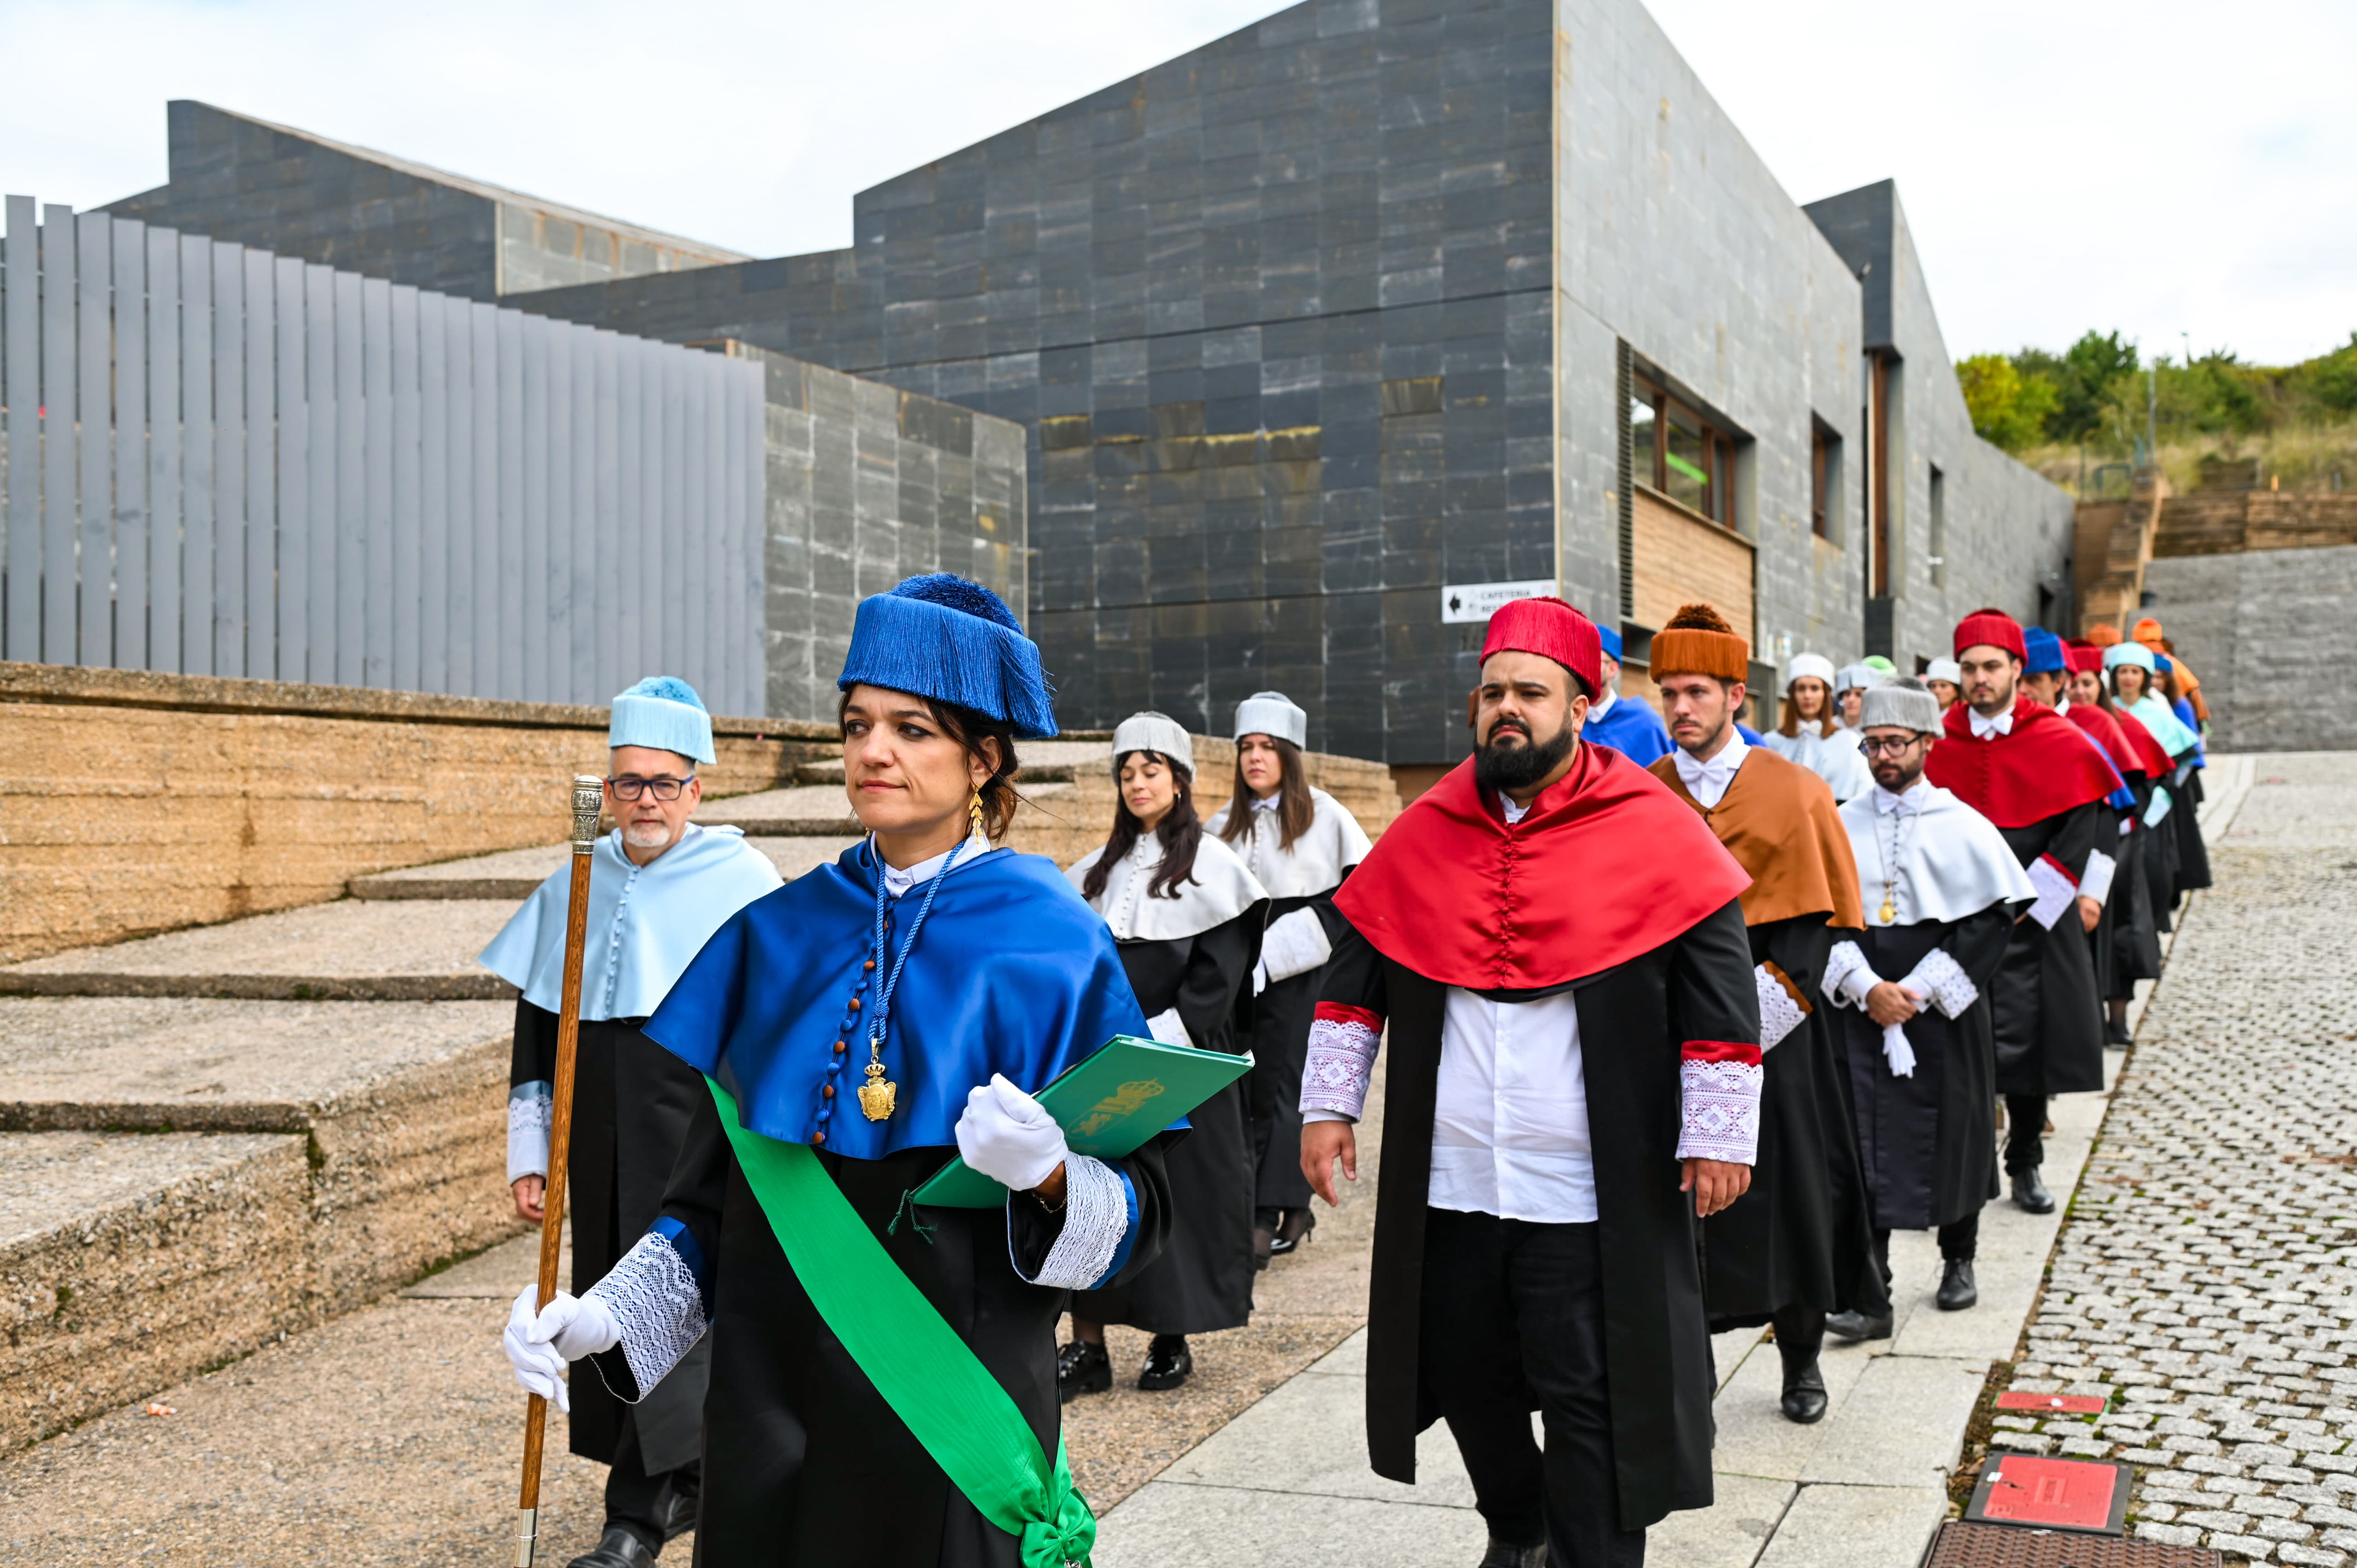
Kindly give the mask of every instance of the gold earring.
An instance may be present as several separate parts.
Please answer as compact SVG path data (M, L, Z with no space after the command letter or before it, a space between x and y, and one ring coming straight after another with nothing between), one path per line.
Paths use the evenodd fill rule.
M970 805L970 814L971 832L974 834L984 833L984 812L980 790L976 789L974 793Z

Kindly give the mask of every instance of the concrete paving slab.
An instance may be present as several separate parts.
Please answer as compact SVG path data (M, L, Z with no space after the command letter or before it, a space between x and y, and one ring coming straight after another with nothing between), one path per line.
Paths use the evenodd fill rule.
M1097 1568L1264 1568L1272 1563L1349 1563L1353 1568L1426 1568L1475 1563L1487 1545L1486 1527L1470 1509L1155 1482L1103 1519L1093 1559Z
M1960 1454L1964 1431L1986 1379L1986 1363L1888 1355L1867 1359L1855 1385L1821 1423L1822 1435L1798 1477L1804 1482L1832 1482L1886 1487L1942 1487Z
M520 903L565 865L571 854L569 844L554 843L353 878L348 889L358 899L498 899ZM788 881L835 858L860 841L856 837L767 837L748 835L748 843L766 854Z
M403 1298L425 1300L490 1300L511 1304L520 1289L537 1279L541 1236L536 1228L418 1280L398 1293ZM559 1280L561 1287L568 1288L571 1276L570 1219L560 1255Z
M1473 1495L1454 1441L1442 1423L1427 1429L1417 1440L1417 1484L1409 1487L1380 1477L1368 1467L1363 1438L1365 1386L1363 1376L1294 1377L1162 1472L1158 1481L1249 1489L1277 1489L1290 1494L1471 1508Z
M0 1134L0 1452L38 1440L211 1364L245 1353L308 1320L307 1182L303 1138L286 1135L50 1132Z
M480 967L476 957L515 910L507 900L390 901L347 900L96 948L80 949L0 969L0 993L120 996L178 996L311 1001L493 1000L513 996L512 987Z
M1803 1487L1758 1561L1759 1568L1908 1568L1918 1562L1948 1507L1944 1490L1937 1487L1894 1487L1814 1485Z
M1843 1419L1844 1404L1863 1377L1869 1357L1835 1352L1830 1346L1820 1357L1820 1368L1827 1386L1829 1414L1818 1423L1803 1427L1789 1421L1781 1412L1781 1362L1772 1345L1761 1344L1730 1375L1722 1368L1722 1387L1713 1407L1717 1428L1712 1467L1723 1475L1796 1481L1802 1478L1828 1434Z
M1799 1488L1790 1481L1721 1474L1714 1477L1714 1504L1708 1509L1674 1513L1648 1531L1646 1558L1648 1568L1749 1568L1776 1530Z

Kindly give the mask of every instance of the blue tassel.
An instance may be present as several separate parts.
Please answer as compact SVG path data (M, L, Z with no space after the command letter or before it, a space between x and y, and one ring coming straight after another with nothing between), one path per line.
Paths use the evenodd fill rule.
M1016 626L1012 613L988 588L946 574L911 579L888 594L871 596L858 606L851 645L838 685L841 690L863 682L923 696L1009 721L1020 738L1047 738L1058 733L1052 713L1052 693L1041 667L1038 647Z

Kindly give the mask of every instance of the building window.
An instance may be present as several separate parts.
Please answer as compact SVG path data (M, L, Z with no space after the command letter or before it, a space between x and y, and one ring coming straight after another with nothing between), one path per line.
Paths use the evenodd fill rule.
M1944 474L1937 465L1930 465L1928 506L1930 532L1928 558L1930 583L1935 588L1944 586L1945 530Z
M1841 437L1828 424L1812 416L1811 492L1811 521L1813 535L1832 543L1839 544L1841 465Z
M1722 526L1733 529L1733 440L1701 414L1671 397L1657 384L1632 379L1630 412L1632 470L1638 482Z

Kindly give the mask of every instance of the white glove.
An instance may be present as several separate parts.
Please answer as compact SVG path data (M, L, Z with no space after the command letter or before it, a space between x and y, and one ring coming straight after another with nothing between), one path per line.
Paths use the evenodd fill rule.
M560 1291L535 1316L536 1285L528 1285L518 1294L501 1340L518 1381L528 1391L551 1400L569 1414L569 1400L564 1377L566 1362L613 1348L620 1339L619 1326L604 1303L594 1296L577 1298Z
M1256 962L1253 976L1252 993L1256 997L1265 992L1269 983L1269 972L1266 959L1263 958Z
M1039 1101L996 1073L988 1084L974 1088L954 1131L961 1156L970 1167L1017 1192L1038 1187L1067 1159L1069 1152L1062 1131Z
M1912 1078L1917 1060L1901 1025L1894 1025L1885 1026L1883 1033L1883 1049L1889 1069L1896 1078Z

